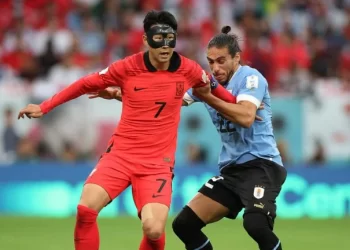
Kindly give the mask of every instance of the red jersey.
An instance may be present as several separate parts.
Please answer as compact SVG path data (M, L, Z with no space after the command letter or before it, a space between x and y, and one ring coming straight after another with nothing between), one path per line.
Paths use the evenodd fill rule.
M176 148L178 128L183 97L185 92L192 87L201 87L206 85L206 72L195 62L174 52L168 70L157 71L150 62L148 52L142 52L113 63L107 68L98 73L93 74L82 79L69 86L61 92L41 104L41 108L44 113L63 103L86 93L112 86L119 86L122 91L122 113L120 121L114 133L115 138L112 150L121 157L140 164L154 168L165 166L173 166Z

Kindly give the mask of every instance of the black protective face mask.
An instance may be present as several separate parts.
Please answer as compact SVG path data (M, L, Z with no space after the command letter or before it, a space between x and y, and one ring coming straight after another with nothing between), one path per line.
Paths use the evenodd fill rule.
M176 32L173 28L168 25L164 24L159 24L150 28L148 32L146 33L147 37L147 41L150 46L151 47L155 49L165 46L169 46L171 48L175 48L176 44ZM160 41L154 41L153 38L154 35L162 35L163 37L164 38ZM174 39L170 40L166 38L168 34L172 34L174 35Z

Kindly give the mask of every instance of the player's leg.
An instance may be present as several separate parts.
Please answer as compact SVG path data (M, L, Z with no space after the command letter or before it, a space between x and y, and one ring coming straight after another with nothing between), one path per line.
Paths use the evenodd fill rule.
M165 227L171 202L172 188L172 181L173 175L171 171L170 172L155 174L134 176L132 180L133 194L134 199L142 223L143 235L144 235L140 245L140 250L163 250L165 247Z
M204 184L197 195L185 206L172 223L174 233L176 234L185 245L186 249L196 249L209 250L214 249L206 235L202 232L202 228L206 226L207 224L216 222L224 217L235 218L239 212L243 207L239 197L222 185L219 181L223 181L222 177L214 177Z
M103 157L99 162L96 168L92 172L88 178L84 186L77 210L76 223L74 234L75 248L77 250L99 250L99 235L97 221L97 217L102 208L104 207L130 185L129 175L115 168L117 163L107 157Z
M99 235L97 222L96 222L99 211L110 201L108 194L101 186L94 184L86 184L83 188L81 199L77 207L76 222L74 234L75 250L99 250Z
M143 237L139 249L142 250L165 250L165 227L169 211L169 207L163 204L159 203L148 203L142 208L140 217L141 217L142 226L143 232Z
M246 191L242 193L242 199L246 205L243 225L248 234L256 241L259 246L260 250L281 250L282 246L280 241L273 231L274 222L276 215L276 199L286 178L286 171L284 168L272 163L262 162L263 168L255 168L250 171L249 176L252 176L249 181L245 182ZM264 167L266 164L270 165Z

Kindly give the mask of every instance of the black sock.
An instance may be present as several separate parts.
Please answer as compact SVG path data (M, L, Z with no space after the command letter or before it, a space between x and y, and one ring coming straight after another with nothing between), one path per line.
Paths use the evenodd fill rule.
M194 213L192 209L187 206L186 205L178 215L173 222L173 231L180 239L185 245L186 249L189 250L197 249L204 250L214 250L209 240L205 234L201 230L206 224Z
M260 250L282 250L282 246L280 241L276 235L274 233L271 228L269 223L268 218L265 214L261 213L249 213L244 215L244 227L250 236L258 243Z

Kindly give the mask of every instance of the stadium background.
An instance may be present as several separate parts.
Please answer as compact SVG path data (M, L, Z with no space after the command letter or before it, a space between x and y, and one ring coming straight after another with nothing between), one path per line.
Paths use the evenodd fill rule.
M256 68L266 76L272 96L274 132L289 175L278 201L278 212L280 219L275 225L286 249L350 249L350 115L350 0L163 0L0 0L0 249L20 250L25 249L47 250L72 249L72 235L75 209L84 179L91 171L99 156L103 152L121 113L121 104L116 101L92 100L82 97L57 109L40 120L15 121L17 112L28 103L38 103L87 73L97 71L114 61L144 49L141 41L143 17L149 9L165 9L175 13L179 23L177 51L197 61L206 69L205 48L207 41L225 25L230 25L240 38L242 49L242 62ZM187 108L183 108L178 143L172 215L176 213L208 178L217 173L216 163L221 143L206 111L200 103ZM137 249L141 231L129 189L102 212L100 222L102 241L101 249ZM241 220L235 221L225 220L206 229L217 249L257 249L244 231ZM168 227L168 249L183 249Z

